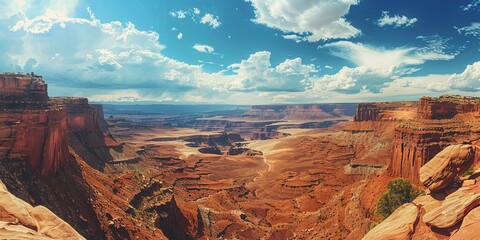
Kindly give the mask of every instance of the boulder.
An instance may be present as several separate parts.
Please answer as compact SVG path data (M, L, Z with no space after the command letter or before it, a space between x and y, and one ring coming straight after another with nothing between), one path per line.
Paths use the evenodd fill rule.
M413 232L418 219L419 209L415 205L411 203L407 203L400 207L386 219L381 223L367 233L362 239L365 240L383 240L381 239L398 240L409 239Z
M11 194L7 189L5 185L0 180L0 208L4 210L9 215L16 220L11 222L11 218L6 218L2 215L0 219L0 239L84 239L81 235L68 224L46 208L42 206L33 207L27 203Z
M480 227L480 210L479 206L468 213L464 218L462 224L460 228L451 238L452 239L474 239L478 237L478 230Z
M423 216L423 220L427 225L436 227L441 228L447 228L453 226L462 220L464 216L468 213L474 208L480 204L480 192L477 186L476 188L461 188L456 191L445 198L439 206L429 211Z
M422 184L432 191L437 191L443 189L451 183L457 175L466 171L473 163L474 157L475 155L473 146L468 144L460 144L456 145L452 145L444 149L423 166L420 169L420 180Z

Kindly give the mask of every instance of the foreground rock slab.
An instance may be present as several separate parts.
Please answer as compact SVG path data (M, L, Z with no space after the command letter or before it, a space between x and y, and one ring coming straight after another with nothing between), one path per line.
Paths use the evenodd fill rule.
M442 201L441 205L429 211L424 215L423 220L426 224L430 226L434 226L440 228L446 228L451 227L460 222L463 218L468 213L474 208L480 204L480 192L478 186L473 188L461 188L457 190L457 191L446 197L444 201Z
M33 207L27 203L11 194L7 189L5 185L0 180L0 239L85 239L67 223L46 208L42 206Z
M475 154L473 146L468 144L459 144L457 145L453 145L446 148L439 153L420 169L420 180L422 184L432 191L437 191L443 189L449 185L457 175L466 171L473 162Z
M398 240L409 239L413 232L418 219L419 209L414 204L408 203L398 208L396 211L381 223L367 233L362 239L365 240Z

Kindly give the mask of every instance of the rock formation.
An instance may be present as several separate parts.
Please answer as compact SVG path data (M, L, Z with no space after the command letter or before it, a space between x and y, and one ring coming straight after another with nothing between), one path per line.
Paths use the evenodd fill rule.
M354 119L354 121L377 121L380 119L379 116L380 110L377 106L377 105L372 103L368 103L366 104L359 104Z
M455 105L455 117L450 119L426 119L419 117L402 122L395 130L395 135L393 141L393 154L389 166L390 173L394 176L411 179L414 184L420 184L419 174L420 168L425 164L444 148L450 145L465 142L471 142L480 139L480 127L475 115L467 114L470 110L475 109L471 107L476 98L464 97L440 97L441 100L425 97L419 100L417 114L420 116L425 115L426 103L431 103L430 107L440 103L444 106ZM429 108L432 109L438 109L433 111L434 115L439 116L440 112L446 112L438 110L444 108Z
M11 159L8 161L16 161L20 160L29 162L32 168L40 170L43 175L57 171L62 163L68 156L67 133L68 135L67 117L67 113L66 109L55 106L49 106L48 101L47 86L41 77L32 75L11 75L1 74L0 80L0 158Z
M472 112L478 112L480 109L480 98L473 97L453 96L445 95L437 98L426 97L422 97L419 102L418 108L418 112L420 116L426 119L445 119L452 118L458 114Z
M416 108L417 104L416 102L380 102L376 103L367 103L359 104L356 112L354 118L354 122L373 121L387 121L407 119L410 119L415 116L410 115L411 110Z
M0 238L3 239L85 239L67 223L61 219L45 207L41 206L32 207L31 205L16 197L9 192L4 184L0 180Z
M439 228L447 228L453 226L462 220L469 211L476 207L480 204L480 192L478 192L478 189L461 188L456 191L448 196L443 200L439 206L428 211L423 217L423 222L429 226L433 226Z
M428 187L432 191L437 191L442 189L449 185L454 179L458 175L466 171L473 163L475 154L473 146L468 144L460 145L453 145L444 149L428 162L420 168L420 180L424 186Z
M414 204L408 203L398 208L395 212L382 222L366 234L362 239L365 240L398 240L409 239L414 231L414 227L417 222L419 213L419 209Z

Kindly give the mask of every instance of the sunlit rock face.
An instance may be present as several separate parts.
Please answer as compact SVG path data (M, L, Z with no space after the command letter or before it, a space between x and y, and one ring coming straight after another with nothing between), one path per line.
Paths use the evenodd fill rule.
M89 106L87 98L55 98L49 99L47 91L47 85L41 76L37 76L33 74L24 74L2 73L0 77L0 158L10 161L27 161L32 169L41 171L42 175L56 172L69 156L68 151L68 132L81 133L85 136L85 141L93 145L104 145L101 124L103 120L103 109L99 106Z
M478 112L480 109L480 98L472 97L456 96L452 96L446 95L437 98L427 97L422 97L419 102L418 111L420 116L426 119L448 119L453 117L458 114L472 112Z
M432 191L437 191L442 189L449 185L457 175L461 174L467 170L473 163L475 154L473 146L468 144L453 145L446 148L439 153L425 165L421 167L419 175L420 175L420 180L424 186L428 187Z

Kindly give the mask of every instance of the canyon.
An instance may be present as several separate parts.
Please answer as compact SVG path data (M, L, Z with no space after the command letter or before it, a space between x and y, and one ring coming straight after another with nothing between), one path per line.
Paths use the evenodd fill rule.
M379 220L375 213L376 201L385 190L387 182L398 177L407 178L422 189L421 169L445 148L457 144L470 144L475 147L480 137L480 98L458 96L424 97L416 101L349 104L316 104L260 105L247 109L227 108L211 112L167 114L114 111L115 107L92 104L85 98L68 97L56 98L48 96L48 87L42 77L36 74L0 74L0 178L10 193L30 206L48 208L69 234L76 230L75 238L102 239L360 239L368 232L370 223ZM450 237L461 226L444 231L429 232L430 226L414 223L422 210L413 203L400 209L389 221L394 222L404 214L417 230L407 236L421 239L424 233L439 239ZM455 199L476 192L476 187L472 187L449 197ZM470 166L478 166L477 150Z

